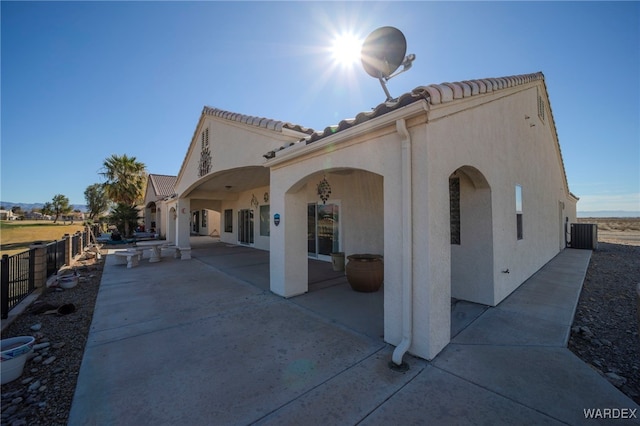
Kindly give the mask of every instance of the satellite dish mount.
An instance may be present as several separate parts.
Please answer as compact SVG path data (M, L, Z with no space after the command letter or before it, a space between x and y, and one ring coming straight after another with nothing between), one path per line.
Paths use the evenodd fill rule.
M414 54L406 55L406 40L402 32L394 27L386 26L374 30L364 41L361 52L361 59L363 67L368 74L373 77L378 79L387 97L386 101L391 101L393 100L386 86L386 82L392 78L410 69L415 58ZM401 70L396 72L401 65Z

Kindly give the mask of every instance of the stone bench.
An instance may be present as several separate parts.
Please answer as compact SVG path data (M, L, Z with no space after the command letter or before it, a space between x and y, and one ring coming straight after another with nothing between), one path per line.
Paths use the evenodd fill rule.
M141 252L137 250L128 250L126 251L118 251L114 253L116 260L118 264L126 264L128 268L132 268L138 265L139 261L142 256Z

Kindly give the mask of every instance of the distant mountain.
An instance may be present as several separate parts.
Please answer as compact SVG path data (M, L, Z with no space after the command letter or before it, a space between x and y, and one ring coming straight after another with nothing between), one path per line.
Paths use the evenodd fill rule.
M614 217L622 217L633 218L640 217L640 211L631 211L609 210L604 210L600 211L577 211L577 217L582 218L587 218L591 217L593 218Z
M24 203L18 202L0 201L0 205L6 209L10 210L13 206L20 206L22 210L28 212L35 208L36 209L41 209L45 203ZM79 210L87 213L88 209L86 205L82 205L72 204L73 210Z

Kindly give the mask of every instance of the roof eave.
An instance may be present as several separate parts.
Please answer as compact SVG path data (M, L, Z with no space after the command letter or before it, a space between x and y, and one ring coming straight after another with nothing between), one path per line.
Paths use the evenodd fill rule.
M285 149L278 151L276 156L265 161L264 167L273 167L300 157L323 149L329 145L338 144L346 140L351 139L361 134L368 133L386 127L400 119L408 119L419 115L428 112L429 107L426 99L422 99L400 108L334 134L323 138L294 150Z

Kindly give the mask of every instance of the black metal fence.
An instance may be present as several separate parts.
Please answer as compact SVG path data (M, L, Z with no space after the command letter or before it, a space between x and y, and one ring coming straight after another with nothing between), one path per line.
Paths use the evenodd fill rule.
M13 256L3 255L1 267L1 286L0 290L1 296L0 304L1 310L1 318L6 320L9 311L27 297L35 288L34 270L35 266L35 249L31 249ZM72 257L81 254L82 246L88 244L89 232L78 232L72 236L46 244L46 278L54 274L65 264L67 245L67 238L71 238Z
M47 277L48 277L55 273L64 265L66 254L66 240L63 239L46 244L46 273Z
M1 314L3 319L7 318L8 312L25 298L35 289L34 282L35 249L31 249L24 252L11 256L3 255L1 263Z

